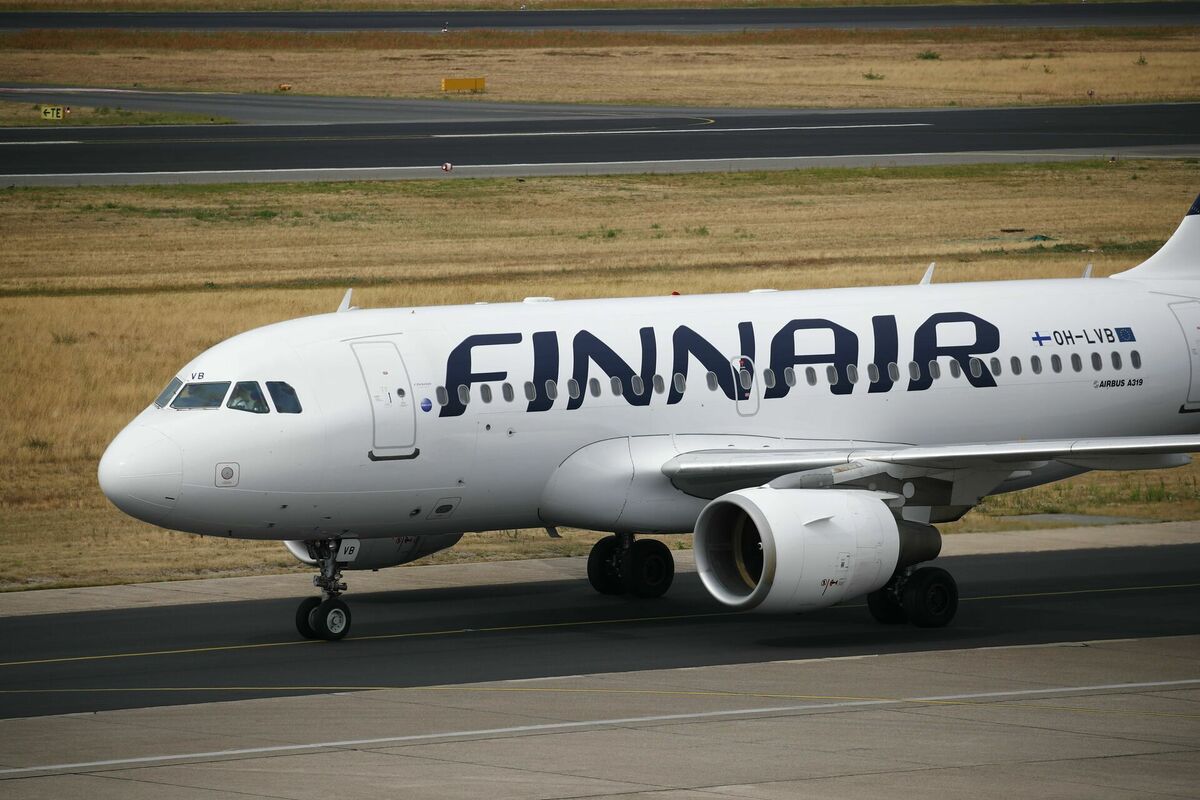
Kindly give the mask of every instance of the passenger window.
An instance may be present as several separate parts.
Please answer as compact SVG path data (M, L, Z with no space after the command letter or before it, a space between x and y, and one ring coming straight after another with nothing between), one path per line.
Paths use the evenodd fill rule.
M479 395L482 402L486 403L490 403L494 397L490 385L486 384L482 384L479 388Z
M1050 362L1052 371L1056 373L1061 373L1062 369L1062 364L1061 357L1056 354L1051 356Z
M578 399L582 394L580 385L576 379L572 378L567 381L567 389L570 399Z
M894 362L888 364L888 376L893 383L898 382L901 378L900 368L898 364Z
M719 387L719 377L715 372L709 371L706 376L706 380L709 390L716 391Z
M767 368L762 371L763 383L766 388L773 388L775 385L775 375L773 369Z
M931 379L936 380L940 379L941 377L940 363L935 360L930 360L928 367Z
M230 386L230 382L212 382L210 383L194 383L185 385L171 404L171 408L182 409L197 409L216 408L220 407Z
M919 365L915 362L910 361L908 365L909 378L913 381L917 381L921 379Z
M826 372L828 381L831 386L837 385L839 377L837 372L834 366L831 365L827 367Z
M674 387L677 393L683 394L686 389L686 381L685 376L681 373L675 373L673 380Z
M447 406L449 402L449 397L446 388L442 386L437 386L435 392L435 396L438 404L443 407Z
M879 383L880 373L877 365L873 363L869 363L867 367L867 375L869 383L874 384Z
M969 361L969 367L971 376L977 378L982 377L983 365L981 359L972 357Z
M1072 369L1076 372L1080 372L1082 369L1082 359L1078 353L1074 353L1071 355L1071 359Z
M850 384L858 384L859 376L857 365L851 364L846 367L847 378Z
M524 393L527 401L532 402L537 398L535 385L530 381L524 382Z
M634 395L641 397L645 391L644 381L640 375L633 375L631 379L631 387Z
M269 409L266 401L258 382L238 382L234 387L227 404L227 408L259 414L268 413Z
M1135 350L1130 352L1130 360L1131 366L1135 369L1140 369L1142 365L1142 360L1139 351Z
M652 379L654 391L657 394L662 394L665 390L665 380L661 375L655 374Z
M468 385L464 384L460 384L457 389L457 395L461 404L465 406L470 403L470 390Z
M556 382L552 379L548 379L545 383L546 396L552 401L558 398L558 391Z
M1002 364L1000 359L996 357L992 357L990 360L991 373L995 376L999 376L1001 374Z
M740 387L744 390L748 390L751 388L753 376L751 372L745 369L738 370Z
M1022 371L1022 366L1020 358L1014 355L1010 360L1010 369L1013 375L1020 375Z
M183 384L181 380L177 378L173 378L166 387L154 401L154 405L161 408L167 405L179 390Z
M957 359L951 359L949 363L950 374L954 378L959 378L963 372Z
M1030 359L1030 367L1034 374L1041 374L1042 370L1042 363L1039 356L1033 355Z
M511 383L506 382L502 386L502 395L505 402L513 402L515 399L515 393L514 388Z
M1103 367L1103 360L1100 354L1095 352L1091 354L1092 365L1095 371L1100 371Z
M601 385L598 379L593 377L589 381L589 388L590 392L593 397L600 397L602 392Z
M809 386L815 386L817 382L817 374L815 368L811 367L806 367L805 373L806 381Z
M611 379L610 384L611 390L614 396L619 396L623 394L623 383L620 377L614 376Z
M1122 360L1120 354L1115 351L1112 354L1112 365L1115 370L1120 370L1122 367Z
M795 369L792 367L785 367L783 375L785 384L790 387L794 387L797 381Z
M302 413L302 406L294 389L288 383L279 381L267 381L266 386L276 410L278 413L293 414Z

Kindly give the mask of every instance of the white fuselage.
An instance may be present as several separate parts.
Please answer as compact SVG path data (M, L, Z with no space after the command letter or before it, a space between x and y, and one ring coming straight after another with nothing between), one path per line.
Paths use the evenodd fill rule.
M165 527L202 534L264 539L430 535L560 524L643 531L689 531L705 501L676 490L657 468L679 452L726 447L818 448L851 443L937 444L1050 438L1179 434L1200 432L1200 364L1200 307L1192 284L1099 279L1033 281L348 311L278 323L234 337L201 354L178 373L180 382L284 381L295 388L303 413L246 413L222 405L209 409L146 408L116 440L101 465L101 483L122 510ZM629 460L628 491L616 502L602 492L590 498L586 480L551 486L558 467L583 448L615 440L616 458ZM598 464L597 487L612 479L611 465ZM615 394L611 372L622 378Z

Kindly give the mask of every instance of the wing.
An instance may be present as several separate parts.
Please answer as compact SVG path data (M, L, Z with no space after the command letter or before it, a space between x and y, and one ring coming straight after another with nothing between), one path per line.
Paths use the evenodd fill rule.
M1093 469L1146 469L1178 466L1189 462L1187 454L1200 451L1200 435L992 442L950 445L890 445L840 449L792 450L701 450L681 454L664 463L662 471L677 489L698 497L715 497L727 491L769 483L778 488L825 488L841 485L901 492L923 505L972 505L1007 482L1022 480L1053 463L1078 472ZM921 490L935 496L912 498Z

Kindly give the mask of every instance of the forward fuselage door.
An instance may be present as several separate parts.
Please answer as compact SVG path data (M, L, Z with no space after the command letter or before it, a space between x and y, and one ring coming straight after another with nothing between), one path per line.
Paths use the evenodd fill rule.
M730 360L734 383L737 413L742 416L752 416L758 412L760 401L759 381L756 375L756 369L752 359L746 356L740 356Z
M391 460L413 458L419 453L415 440L416 424L415 406L408 374L397 347L391 341L355 341L351 346L360 368L369 401L373 424L373 439L369 457L373 460Z
M1181 410L1188 411L1200 411L1200 302L1173 303L1170 307L1174 313L1182 329L1189 350L1190 360L1190 383L1186 402Z

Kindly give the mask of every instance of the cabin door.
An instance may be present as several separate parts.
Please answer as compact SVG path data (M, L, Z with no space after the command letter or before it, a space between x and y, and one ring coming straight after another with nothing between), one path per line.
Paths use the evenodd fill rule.
M373 431L372 447L368 455L372 461L415 458L419 452L415 445L415 409L409 377L397 347L391 341L363 341L351 345L361 371L372 417Z
M730 360L730 366L733 376L735 392L737 413L741 416L752 416L758 412L760 401L760 385L753 360L745 355Z

